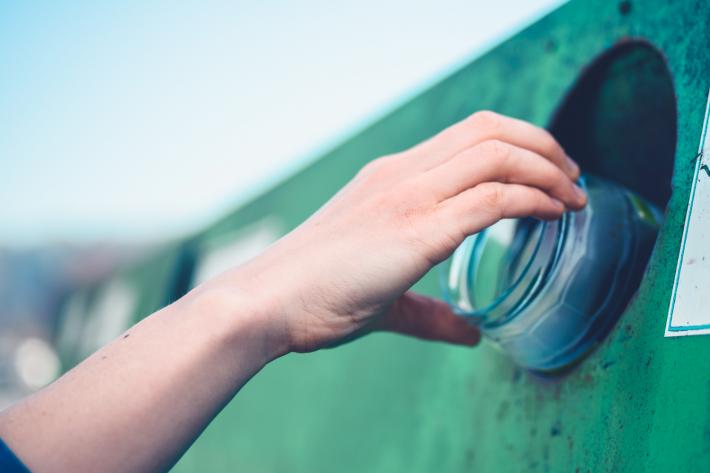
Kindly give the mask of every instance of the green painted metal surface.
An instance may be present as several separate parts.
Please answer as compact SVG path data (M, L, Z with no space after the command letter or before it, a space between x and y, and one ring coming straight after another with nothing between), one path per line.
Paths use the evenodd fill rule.
M474 350L422 342L382 333L339 348L306 355L290 355L275 362L254 378L221 413L175 467L174 471L445 472L483 471L508 472L626 471L631 472L710 471L710 339L706 337L663 338L664 328L710 80L710 3L703 1L672 2L657 0L622 2L597 0L572 2L533 25L370 126L287 181L223 219L188 243L188 251L203 239L217 238L269 215L280 220L286 230L300 223L371 159L409 147L475 111L490 109L551 127L583 166L638 190L661 205L668 199L665 222L639 291L608 338L585 361L564 375L546 379L520 369L486 343ZM434 296L439 293L435 274L430 274L415 287ZM142 290L168 298L166 283L152 284ZM594 60L616 45L618 49L589 69Z

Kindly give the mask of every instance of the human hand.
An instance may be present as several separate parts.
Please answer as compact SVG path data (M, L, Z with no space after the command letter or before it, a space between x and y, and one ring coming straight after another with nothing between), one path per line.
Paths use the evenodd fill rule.
M579 176L579 169L549 133L525 122L490 112L479 112L411 149L372 161L316 213L258 257L208 284L227 290L238 289L250 297L268 322L271 338L278 340L284 351L310 351L334 345L374 330L393 331L422 338L469 345L475 345L480 337L478 330L456 315L442 302L407 290L435 265L447 258L464 239L501 219L531 216L549 220L559 218L565 210L578 210L586 204L586 195L573 183Z

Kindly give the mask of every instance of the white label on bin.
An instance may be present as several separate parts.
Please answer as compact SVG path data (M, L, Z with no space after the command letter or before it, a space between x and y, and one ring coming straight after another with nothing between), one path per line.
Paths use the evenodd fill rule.
M710 140L708 136L708 123L710 107L710 94L709 92L699 149L695 159L694 177L685 220L684 231L676 271L665 334L670 337L675 336L710 334Z

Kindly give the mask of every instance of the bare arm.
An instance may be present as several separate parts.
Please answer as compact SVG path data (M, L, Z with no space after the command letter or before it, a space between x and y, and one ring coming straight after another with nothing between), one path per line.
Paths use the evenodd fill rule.
M32 471L148 472L169 469L236 392L269 361L290 352L312 351L377 330L389 330L423 338L475 346L480 333L453 314L442 302L407 291L435 264L447 258L464 238L504 217L533 216L554 220L566 209L577 209L585 205L585 196L572 184L580 171L547 132L520 121L483 111L410 150L375 160L307 221L256 258L199 287L175 303L146 318L45 389L0 413L0 435Z

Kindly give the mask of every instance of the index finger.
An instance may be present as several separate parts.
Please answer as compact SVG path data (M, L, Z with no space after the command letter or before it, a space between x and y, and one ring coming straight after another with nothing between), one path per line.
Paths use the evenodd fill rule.
M572 179L578 180L580 172L579 167L566 153L562 147L548 131L523 120L510 117L489 111L480 111L457 123L447 128L428 140L419 145L419 151L432 156L430 164L432 167L441 164L461 152L488 140L499 140L521 148L530 150L548 159Z

